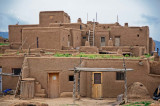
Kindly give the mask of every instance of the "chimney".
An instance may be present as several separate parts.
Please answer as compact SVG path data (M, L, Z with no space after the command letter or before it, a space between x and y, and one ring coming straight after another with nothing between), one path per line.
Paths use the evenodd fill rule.
M127 27L128 27L128 23L125 23L124 26Z

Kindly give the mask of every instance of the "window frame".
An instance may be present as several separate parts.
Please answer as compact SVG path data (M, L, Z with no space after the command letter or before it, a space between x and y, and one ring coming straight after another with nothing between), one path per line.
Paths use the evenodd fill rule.
M20 75L20 74L22 70L21 68L17 68L12 68L12 74L14 75ZM13 71L15 71L15 69L17 70L20 69L20 72L17 72L19 74L15 74L17 73Z
M68 77L68 81L71 82L75 81L74 80L74 75L69 75ZM73 77L71 81L70 78L70 77Z
M119 81L124 81L125 77L124 79L124 72L116 72L116 80Z

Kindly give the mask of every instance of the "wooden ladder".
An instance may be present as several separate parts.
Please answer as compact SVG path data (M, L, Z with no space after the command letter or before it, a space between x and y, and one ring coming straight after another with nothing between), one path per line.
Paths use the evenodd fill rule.
M18 92L20 89L21 82L22 78L22 72L21 70L18 81L14 95L15 98L18 94Z

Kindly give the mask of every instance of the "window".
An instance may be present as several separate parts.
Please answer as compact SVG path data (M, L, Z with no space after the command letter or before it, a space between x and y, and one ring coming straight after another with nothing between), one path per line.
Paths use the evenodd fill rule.
M105 37L101 37L101 44L99 45L104 46L105 46L106 42L105 41Z
M94 84L101 84L101 73L94 73Z
M105 37L101 37L101 42L105 42Z
M74 81L74 76L73 75L69 75L69 81Z
M82 29L82 25L80 25L80 31Z
M86 37L83 37L83 39L86 39Z
M13 74L16 75L20 75L21 69L22 68L13 68L12 71Z
M124 80L124 73L122 72L116 72L116 80Z
M139 34L137 34L137 37L139 37Z
M37 42L37 48L39 48L39 38L38 37L36 38Z

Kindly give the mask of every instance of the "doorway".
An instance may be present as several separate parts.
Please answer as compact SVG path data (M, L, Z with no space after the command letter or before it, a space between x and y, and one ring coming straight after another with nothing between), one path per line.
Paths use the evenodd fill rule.
M102 72L92 72L92 98L98 99L102 98Z
M120 36L115 36L115 46L120 46Z
M105 43L105 37L101 37L101 46L106 46Z
M59 97L59 73L49 73L48 77L49 76L48 86L49 84L48 89L49 87L48 92L49 90L48 94L48 97L51 98L55 98Z

